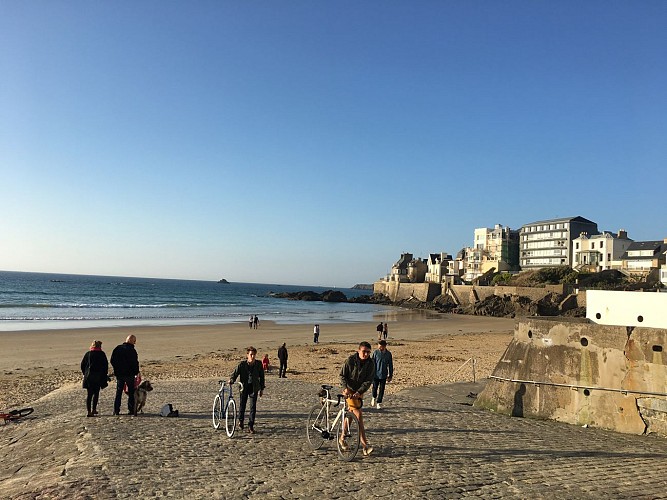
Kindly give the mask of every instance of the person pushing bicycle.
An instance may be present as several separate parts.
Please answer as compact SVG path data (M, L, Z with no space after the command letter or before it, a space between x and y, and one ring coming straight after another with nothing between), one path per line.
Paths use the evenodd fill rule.
M239 423L240 429L243 429L246 406L250 399L250 407L248 423L248 432L254 435L255 431L254 426L255 422L257 399L262 396L265 388L265 375L262 363L256 360L257 349L251 346L247 348L247 359L239 363L239 364L230 376L229 383L231 386L238 377L243 385L243 390L240 396Z
M363 394L371 387L375 372L375 365L370 357L371 353L371 346L368 342L364 341L359 344L358 350L346 360L341 369L340 376L341 384L343 388L342 392L346 399L348 406L358 419L359 423L360 437L364 456L370 455L373 449L369 444L366 438L362 409L363 403ZM340 442L341 449L345 449L348 446L343 437Z

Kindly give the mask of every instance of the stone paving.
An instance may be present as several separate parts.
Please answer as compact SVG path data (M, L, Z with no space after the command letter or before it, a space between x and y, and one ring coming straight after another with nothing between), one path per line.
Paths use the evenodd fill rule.
M334 442L327 442L320 451L310 451L305 439L305 418L316 399L317 385L269 377L266 392L258 405L257 435L238 434L230 440L222 430L213 430L210 411L218 380L157 381L143 416L111 416L113 388L104 390L100 405L103 415L98 418L85 418L85 392L78 387L63 388L34 403L34 416L18 424L0 425L0 498L152 498L156 497L195 498L341 498L349 496L411 498L667 498L667 442L664 438L628 435L546 421L512 418L473 408L468 393L480 391L481 385L459 384L406 390L388 399L382 411L368 409L365 413L368 436L375 449L371 457L358 456L350 463L339 461ZM179 418L158 417L157 412L164 403L171 403L181 413Z

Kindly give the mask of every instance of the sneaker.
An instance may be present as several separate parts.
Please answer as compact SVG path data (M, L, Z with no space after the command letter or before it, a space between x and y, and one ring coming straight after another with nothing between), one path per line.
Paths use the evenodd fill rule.
M362 452L364 456L370 456L373 451L373 447L369 445L368 447L363 448Z
M381 408L381 404L379 403L377 403L376 407L379 411Z
M239 421L238 420L236 427L239 430L243 430L244 427L243 422Z
M376 404L376 400L375 397L372 397L370 405L373 406Z
M254 434L256 433L253 427L249 427L248 429L248 433L250 434Z
M349 446L345 440L340 440L339 443L340 449L343 451L347 451L351 448Z

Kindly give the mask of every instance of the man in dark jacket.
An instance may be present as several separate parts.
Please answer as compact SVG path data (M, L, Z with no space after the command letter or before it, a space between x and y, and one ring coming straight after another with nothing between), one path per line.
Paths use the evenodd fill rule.
M285 342L278 350L278 356L280 363L279 378L286 378L287 363L288 357L288 353Z
M257 398L262 396L265 385L265 378L262 363L256 361L256 356L257 350L252 346L247 348L247 359L241 362L232 373L230 377L229 384L233 384L238 377L243 385L243 389L241 395L239 413L239 427L243 430L244 424L245 410L249 398L250 400L250 408L248 424L248 433L255 434L254 426L255 422Z
M134 414L134 408L135 378L139 373L139 365L137 353L135 349L136 339L135 335L129 335L124 343L118 346L113 350L110 362L114 370L117 382L116 393L114 404L114 415L120 415L121 400L125 385L127 386L128 394L128 414Z
M375 370L375 365L370 357L371 351L371 345L364 341L359 344L358 351L347 359L342 368L340 374L340 378L343 389L342 393L346 398L347 403L351 411L357 416L359 423L360 438L363 448L364 457L370 455L373 449L368 443L366 438L362 412L363 400L363 395L370 387L373 381ZM344 439L341 439L340 445L342 449L346 449L348 446Z

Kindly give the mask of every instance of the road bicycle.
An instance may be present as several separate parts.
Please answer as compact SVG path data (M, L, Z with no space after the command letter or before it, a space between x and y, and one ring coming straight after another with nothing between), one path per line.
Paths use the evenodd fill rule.
M26 416L32 414L34 410L33 408L22 408L24 409L12 410L6 413L0 413L0 416L3 420L6 425L9 422L15 422Z
M338 394L334 400L331 395L332 385L322 385L322 389L319 393L320 403L315 405L311 410L307 419L306 434L307 440L311 448L316 450L322 447L324 441L336 439L338 452L342 460L349 461L354 459L358 451L360 443L360 433L359 422L355 414L350 411L345 398L342 394ZM335 407L340 407L336 413Z
M214 399L213 404L212 416L213 420L213 427L217 430L220 426L224 416L225 429L227 436L231 438L235 432L237 424L237 414L236 403L233 396L232 386L239 385L239 394L243 387L241 381L231 385L226 380L220 380L220 388Z

